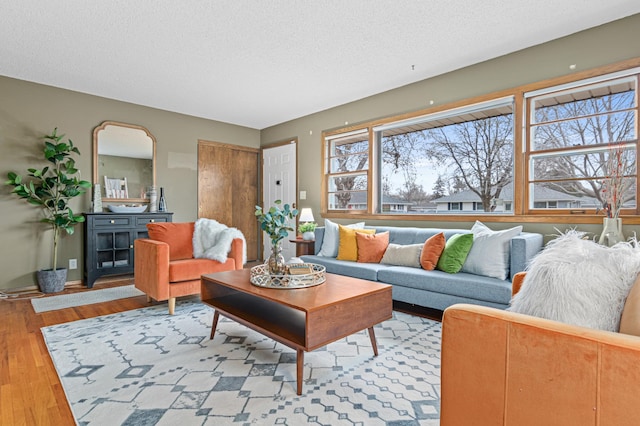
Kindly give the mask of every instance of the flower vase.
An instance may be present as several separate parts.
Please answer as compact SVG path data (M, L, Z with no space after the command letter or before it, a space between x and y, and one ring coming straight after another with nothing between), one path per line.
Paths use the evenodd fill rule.
M270 275L284 275L286 271L286 265L284 257L282 254L282 249L280 246L279 242L272 245L271 255L269 257L267 262Z
M622 232L622 220L619 218L612 218L604 217L603 220L603 230L598 241L599 244L605 245L610 247L614 245L619 242L626 241Z
M103 207L101 193L101 189L100 184L96 184L94 185L93 204L93 212L101 212L103 211Z

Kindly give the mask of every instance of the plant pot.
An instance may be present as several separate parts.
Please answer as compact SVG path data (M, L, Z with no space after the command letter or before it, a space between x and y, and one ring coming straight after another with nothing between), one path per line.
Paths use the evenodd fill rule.
M315 232L311 231L307 231L309 232L304 232L302 235L302 239L306 241L313 241L315 238Z
M50 269L37 271L37 281L41 292L46 293L54 293L59 292L63 290L66 282L67 274L67 268L60 268L55 270Z

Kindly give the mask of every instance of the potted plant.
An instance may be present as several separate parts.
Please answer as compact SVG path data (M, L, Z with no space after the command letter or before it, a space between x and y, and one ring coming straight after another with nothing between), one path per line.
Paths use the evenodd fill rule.
M275 206L270 207L269 211L263 211L262 207L256 205L255 215L258 219L261 229L268 234L271 241L271 254L268 260L269 272L275 275L279 274L282 275L285 271L285 260L281 253L280 241L284 238L288 236L288 231L295 231L289 224L290 220L295 218L298 214L298 210L291 208L289 204L285 204L280 209L281 200L274 201Z
M298 226L298 230L302 235L303 240L307 241L311 241L315 239L315 234L314 232L317 226L318 225L314 222L304 222L306 223L302 223Z
M92 186L90 182L79 179L74 159L70 155L80 153L71 140L62 141L65 135L58 135L56 127L51 134L44 137L44 159L50 163L41 169L35 168L29 168L27 178L14 172L9 172L6 184L14 187L12 193L41 209L44 216L39 222L48 224L53 231L52 269L42 270L37 272L38 283L41 290L46 293L61 291L66 281L67 268L57 268L58 248L61 230L73 235L75 225L84 221L84 215L76 215L69 206L70 200L83 194Z

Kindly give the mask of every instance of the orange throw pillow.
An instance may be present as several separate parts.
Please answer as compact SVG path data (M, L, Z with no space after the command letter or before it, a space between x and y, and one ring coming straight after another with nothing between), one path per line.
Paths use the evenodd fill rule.
M358 229L348 228L342 225L339 225L339 242L338 253L336 259L340 260L357 261L358 257L358 251L356 237L356 232L367 234L374 234L376 229Z
M443 251L446 244L446 240L443 231L426 240L421 253L420 259L420 263L423 269L428 270L434 270Z
M389 231L383 232L379 234L368 234L357 231L356 233L357 251L357 262L364 263L379 263L383 256L389 244Z
M146 225L148 230L149 238L155 240L164 242L169 245L170 261L174 260L189 259L193 258L193 236L195 224L194 222L179 223L168 222L164 223L150 223Z

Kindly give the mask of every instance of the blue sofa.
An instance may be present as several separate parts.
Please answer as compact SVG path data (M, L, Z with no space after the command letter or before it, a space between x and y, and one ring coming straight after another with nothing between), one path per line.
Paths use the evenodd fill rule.
M528 263L543 247L543 238L541 234L533 233L521 233L510 240L510 264L509 279L505 280L462 272L451 274L437 270L429 271L419 268L373 263L362 263L340 260L329 257L317 256L321 249L325 227L317 227L315 231L315 255L301 256L302 261L324 265L327 272L380 282L392 285L392 296L394 300L431 308L442 310L456 303L467 303L503 309L507 307L511 298L511 278L518 272L525 270ZM364 229L375 229L377 233L389 231L390 243L405 245L423 243L430 237L442 231L446 238L458 233L470 233L470 230L402 227L372 227L368 226Z

